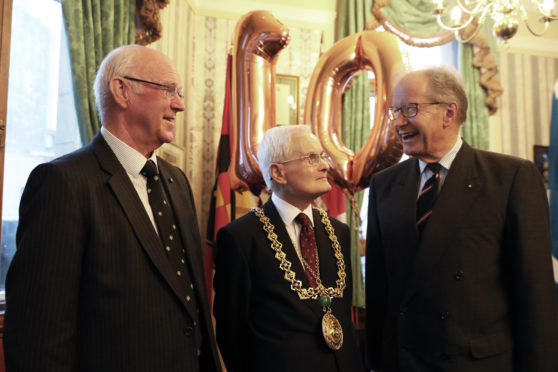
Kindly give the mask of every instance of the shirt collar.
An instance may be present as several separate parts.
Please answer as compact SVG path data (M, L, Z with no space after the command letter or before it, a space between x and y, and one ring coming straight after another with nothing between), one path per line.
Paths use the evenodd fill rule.
M311 223L314 227L312 208L311 203L307 208L302 211L296 207L282 199L274 193L273 193L271 197L272 201L274 204L285 225L290 225L299 213L303 213L307 215Z
M454 160L463 143L462 138L458 136L457 140L453 147L451 148L449 152L444 155L438 162L447 172L450 168ZM426 167L428 163L425 162L419 159L419 165L420 173L422 174Z
M135 176L139 175L147 160L142 154L125 143L114 135L104 127L101 127L101 134L125 170L130 174ZM154 151L150 158L158 167L155 153Z

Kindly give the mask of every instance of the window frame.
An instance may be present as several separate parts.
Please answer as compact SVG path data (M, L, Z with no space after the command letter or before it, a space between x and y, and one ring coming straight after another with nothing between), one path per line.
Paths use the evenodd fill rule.
M1 217L4 171L5 138L6 134L7 105L9 74L10 51L11 31L12 5L14 0L0 0L0 28L2 37L0 41L0 215ZM5 301L0 301L0 338L3 331L3 322L5 306Z

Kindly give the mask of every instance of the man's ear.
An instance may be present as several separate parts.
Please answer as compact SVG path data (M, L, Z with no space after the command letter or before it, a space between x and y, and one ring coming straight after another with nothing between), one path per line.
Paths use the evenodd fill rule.
M454 122L458 124L458 105L456 102L450 102L449 104L448 102L444 115L444 128L449 126Z
M119 77L120 76L116 76L111 79L109 86L110 90L115 102L122 108L127 108L129 103L129 86L124 83L123 78Z
M270 166L269 170L271 178L277 183L280 184L285 184L287 183L285 167L279 164L273 163Z

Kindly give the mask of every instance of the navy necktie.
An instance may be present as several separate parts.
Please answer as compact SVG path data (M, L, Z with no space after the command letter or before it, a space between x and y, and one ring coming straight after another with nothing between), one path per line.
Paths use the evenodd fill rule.
M148 160L143 168L141 172L147 179L147 189L149 201L157 227L159 236L164 247L165 252L175 271L178 276L182 276L185 272L185 256L179 232L176 225L172 208L165 194L163 185L158 172L156 164L152 160Z
M178 279L179 290L184 301L191 310L190 313L192 320L193 327L187 327L184 332L189 333L193 332L198 350L198 357L202 341L202 334L199 325L198 313L199 309L191 273L186 261L185 247L176 223L174 212L165 192L163 184L156 165L152 160L148 160L140 172L147 178L147 189L149 201L158 230L160 240L174 273Z
M430 163L426 166L434 173L425 183L418 197L416 209L416 221L420 236L421 235L432 212L433 207L435 203L438 192L440 177L440 164L436 163Z

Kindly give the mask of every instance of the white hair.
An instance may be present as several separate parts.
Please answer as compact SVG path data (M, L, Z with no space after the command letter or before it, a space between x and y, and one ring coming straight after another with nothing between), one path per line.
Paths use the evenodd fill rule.
M272 183L272 179L269 170L271 163L285 161L293 154L292 143L292 138L295 136L312 136L311 130L309 125L288 125L286 126L280 126L272 128L266 131L259 146L257 154L259 167L267 187L271 189Z
M120 76L133 75L136 62L136 58L143 47L139 45L124 45L113 50L105 57L97 71L94 83L95 103L102 123L107 111L113 103L113 99L110 89L110 82L114 76Z

